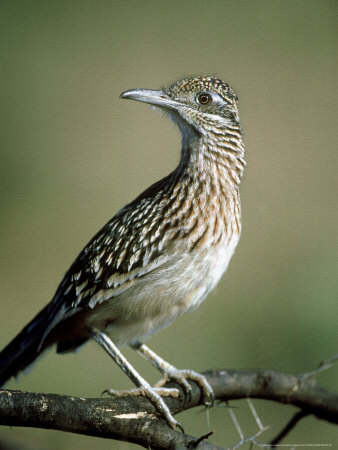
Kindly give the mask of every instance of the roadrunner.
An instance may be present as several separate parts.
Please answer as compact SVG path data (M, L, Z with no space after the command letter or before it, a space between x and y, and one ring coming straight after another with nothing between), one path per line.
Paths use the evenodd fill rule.
M198 77L182 80L162 90L133 89L122 93L120 97L150 104L166 112L179 127L182 135L182 150L178 167L164 178L152 185L118 212L92 239L79 255L64 277L51 301L0 354L0 385L33 362L46 349L56 343L58 353L74 350L91 338L95 339L108 353L137 386L131 393L138 391L147 396L171 427L178 425L161 397L164 392L160 387L153 388L141 377L120 352L120 346L129 345L148 359L161 371L165 378L179 381L187 394L191 388L188 379L199 383L206 403L213 400L212 389L203 376L190 370L177 370L149 349L142 340L168 325L184 313L196 309L217 283L226 269L239 240L241 228L241 219L239 187L245 164L236 93L227 83L212 77ZM111 389L113 395L119 394Z

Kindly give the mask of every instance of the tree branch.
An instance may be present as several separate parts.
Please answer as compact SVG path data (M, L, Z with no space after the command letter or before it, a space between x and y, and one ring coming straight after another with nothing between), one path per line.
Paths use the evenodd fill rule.
M334 423L338 424L338 394L327 390L317 385L314 379L302 374L298 376L269 370L224 370L222 371L208 372L205 374L213 389L217 399L225 400L246 398L246 397L272 400L280 403L289 404L298 407L308 413L325 420Z
M5 425L45 428L66 431L93 436L122 440L157 449L194 448L198 445L198 449L219 448L204 441L168 428L164 421L157 417L155 409L146 399L137 397L122 397L86 399L52 394L31 393L18 391L2 390L0 394L0 424ZM244 398L260 398L290 404L300 408L304 416L310 414L333 423L338 423L338 394L329 391L317 386L313 378L302 375L298 376L266 370L214 370L204 374L214 390L216 400L226 401ZM191 396L185 399L181 389L179 398L165 398L166 403L174 414L201 404L201 393L197 385L191 382L192 388ZM167 386L178 386L170 381Z

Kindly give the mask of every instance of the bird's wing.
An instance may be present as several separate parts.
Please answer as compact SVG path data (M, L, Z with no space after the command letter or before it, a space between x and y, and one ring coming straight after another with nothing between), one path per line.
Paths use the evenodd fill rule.
M170 220L166 223L163 217L165 209L161 203L155 200L168 176L150 187L136 199L121 210L97 233L79 255L63 278L52 300L48 306L48 318L41 344L54 326L65 319L82 310L93 308L98 304L119 295L155 269L167 263L168 259L176 258L173 241L170 236L171 232Z

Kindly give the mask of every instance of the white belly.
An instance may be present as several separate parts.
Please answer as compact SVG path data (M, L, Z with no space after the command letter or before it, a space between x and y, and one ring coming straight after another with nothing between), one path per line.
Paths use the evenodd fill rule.
M89 325L103 329L108 333L116 344L122 346L147 337L159 330L167 326L178 317L188 311L197 308L218 282L227 268L238 242L238 236L226 244L196 252L182 257L174 264L170 263L159 267L138 280L119 295L105 300L94 308Z

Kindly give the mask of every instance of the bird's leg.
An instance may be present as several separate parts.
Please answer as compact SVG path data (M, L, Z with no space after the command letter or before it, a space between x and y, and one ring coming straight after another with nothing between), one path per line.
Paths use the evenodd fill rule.
M102 331L95 329L91 329L90 331L94 340L100 344L103 348L114 360L117 364L139 389L133 389L126 391L116 391L112 389L108 389L104 391L111 395L118 396L138 395L147 397L161 415L172 428L176 428L176 426L182 429L178 422L174 419L168 407L160 396L178 395L177 389L153 388L134 368L127 360L107 335Z
M197 383L201 389L203 397L204 404L208 406L212 406L214 399L214 394L210 385L204 376L192 370L179 370L164 360L144 344L139 342L132 345L132 347L136 350L145 358L153 364L164 376L155 386L156 388L164 385L169 380L175 381L182 386L186 394L190 394L191 390L191 387L187 380L191 380Z

